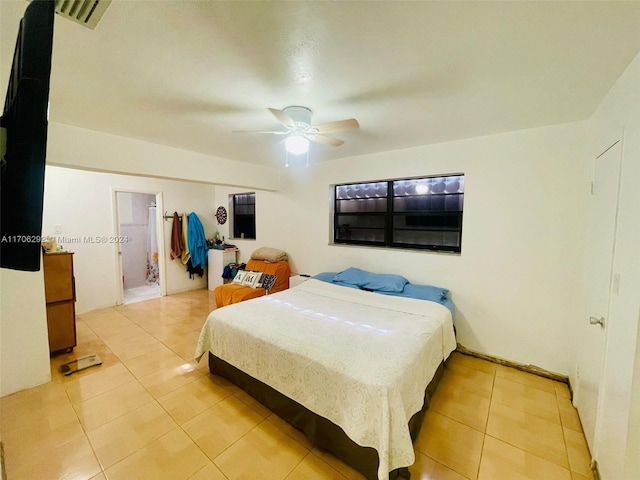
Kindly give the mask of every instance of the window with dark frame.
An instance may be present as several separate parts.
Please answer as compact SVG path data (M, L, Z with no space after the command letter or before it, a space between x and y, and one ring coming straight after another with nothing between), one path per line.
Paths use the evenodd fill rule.
M434 250L461 253L463 207L464 203L464 174L378 181L372 182L335 185L334 221L334 243Z
M256 239L255 206L255 193L232 194L232 210L233 234L234 238L252 239Z

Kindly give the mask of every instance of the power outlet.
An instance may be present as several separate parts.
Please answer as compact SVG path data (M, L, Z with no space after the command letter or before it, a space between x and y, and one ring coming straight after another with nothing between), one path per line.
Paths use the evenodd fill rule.
M54 234L62 234L62 225L57 224L55 225L54 226Z

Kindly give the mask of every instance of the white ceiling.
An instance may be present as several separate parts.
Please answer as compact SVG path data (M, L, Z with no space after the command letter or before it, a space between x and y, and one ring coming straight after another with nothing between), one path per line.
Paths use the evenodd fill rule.
M537 2L317 1L274 2L270 1L114 1L94 31L57 16L55 23L50 120L241 161L282 166L284 153L281 136L236 134L232 130L273 130L280 126L266 108L280 109L290 105L304 105L314 110L313 124L356 117L362 129L331 134L346 141L342 147L312 145L311 158L320 161L508 131L587 119L640 49L640 1ZM5 92L18 22L28 3L24 0L0 0L1 87Z

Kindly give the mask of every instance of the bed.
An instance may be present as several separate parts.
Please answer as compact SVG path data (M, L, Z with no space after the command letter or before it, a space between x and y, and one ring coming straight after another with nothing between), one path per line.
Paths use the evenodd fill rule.
M305 433L315 445L328 450L371 480L408 477L407 467L415 462L413 442L430 395L435 387L444 362L456 346L450 302L438 302L400 296L389 292L376 292L366 287L351 288L318 276L288 290L215 310L209 315L200 335L196 351L197 360L208 352L211 372L228 378Z

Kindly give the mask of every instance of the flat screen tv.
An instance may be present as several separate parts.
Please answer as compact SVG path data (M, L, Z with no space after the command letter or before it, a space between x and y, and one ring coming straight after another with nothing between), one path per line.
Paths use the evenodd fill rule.
M3 113L0 122L2 129L0 184L0 267L28 271L39 271L42 250L41 241L44 183L47 137L49 93L55 5L54 0L34 0L28 6L20 23Z

